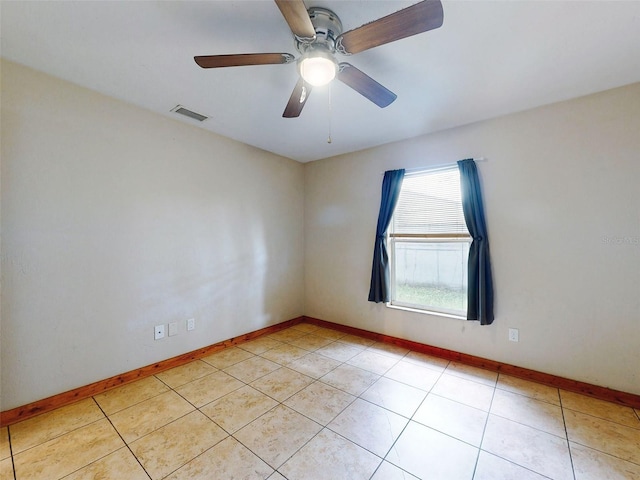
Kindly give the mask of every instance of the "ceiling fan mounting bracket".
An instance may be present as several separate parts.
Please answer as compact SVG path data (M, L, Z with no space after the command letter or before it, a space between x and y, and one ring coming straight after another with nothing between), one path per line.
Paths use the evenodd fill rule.
M316 48L320 46L333 54L336 50L336 40L342 33L343 28L340 19L335 13L328 9L319 7L312 7L308 9L309 16L315 31L315 38L311 39L303 39L294 35L296 48L300 54L304 54L308 51Z

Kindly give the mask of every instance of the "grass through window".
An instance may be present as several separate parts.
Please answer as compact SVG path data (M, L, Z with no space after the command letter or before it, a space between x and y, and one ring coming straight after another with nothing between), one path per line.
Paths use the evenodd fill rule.
M466 290L459 290L436 286L405 284L398 284L396 287L396 300L403 303L420 305L421 307L428 306L438 308L453 308L457 310L466 311L467 305L467 294Z

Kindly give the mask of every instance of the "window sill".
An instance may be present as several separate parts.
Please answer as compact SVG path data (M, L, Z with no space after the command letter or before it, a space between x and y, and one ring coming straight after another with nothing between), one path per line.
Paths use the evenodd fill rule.
M449 318L458 320L462 320L466 321L467 320L465 316L450 314L441 312L426 310L419 309L408 307L396 305L392 305L391 303L384 304L389 308L397 310L407 311L410 312L435 316Z

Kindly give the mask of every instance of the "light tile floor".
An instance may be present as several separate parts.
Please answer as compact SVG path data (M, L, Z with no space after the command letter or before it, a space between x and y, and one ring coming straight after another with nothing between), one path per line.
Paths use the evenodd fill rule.
M380 480L413 479L462 480L525 480L544 479L573 480L640 479L640 411L510 377L307 324L301 324L190 363L8 427L0 428L0 476L3 480L160 479Z

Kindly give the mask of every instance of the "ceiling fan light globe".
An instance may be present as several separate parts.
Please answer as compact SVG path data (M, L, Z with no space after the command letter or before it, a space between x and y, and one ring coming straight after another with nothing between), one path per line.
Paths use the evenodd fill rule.
M322 56L308 56L310 57L303 58L299 66L300 74L306 82L314 86L322 86L331 82L336 76L338 66L335 60Z

